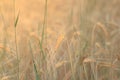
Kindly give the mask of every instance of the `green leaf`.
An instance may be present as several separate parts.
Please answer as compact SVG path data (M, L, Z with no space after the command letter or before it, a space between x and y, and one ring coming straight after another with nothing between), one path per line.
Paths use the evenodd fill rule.
M32 58L33 65L35 74L35 78L37 79L34 80L41 80L39 75L37 69L33 55L32 47L30 41L29 43L30 47L30 51Z
M36 80L40 80L40 78L38 74L38 72L34 61L33 59L34 70L36 78Z
M15 29L16 28L19 18L19 11L18 14L14 24Z

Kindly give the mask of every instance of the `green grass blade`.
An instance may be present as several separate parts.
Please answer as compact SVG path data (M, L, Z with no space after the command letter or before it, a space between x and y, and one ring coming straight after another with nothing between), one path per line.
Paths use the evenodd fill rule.
M38 72L36 65L34 60L33 53L31 45L31 43L29 43L30 45L31 54L32 58L33 65L35 74L35 80L41 80L39 75Z
M14 24L15 29L16 28L18 23L19 17L19 11L18 14Z
M17 69L18 74L17 75L18 79L16 80L19 80L19 61L20 63L18 50L17 39L17 27L16 29L19 18L19 11L17 17L14 22L15 32L15 39L16 51L17 58L18 64L17 62L18 66L18 71ZM15 15L15 14L14 13L14 15Z
M37 68L35 63L33 59L34 70L36 79L36 80L40 80L40 78L38 74Z
M45 59L45 54L43 48L43 44L44 32L44 26L42 32L42 38L40 42L39 40L40 49L43 56L43 59Z

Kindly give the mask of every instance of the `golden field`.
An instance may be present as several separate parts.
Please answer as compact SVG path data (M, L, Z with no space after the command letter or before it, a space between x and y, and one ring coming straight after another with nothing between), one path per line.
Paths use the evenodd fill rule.
M120 26L120 5L119 7L120 1L118 0L28 0L30 1L22 0L0 0L0 80L119 80L120 70L120 40L119 35L120 37L120 30L119 32Z

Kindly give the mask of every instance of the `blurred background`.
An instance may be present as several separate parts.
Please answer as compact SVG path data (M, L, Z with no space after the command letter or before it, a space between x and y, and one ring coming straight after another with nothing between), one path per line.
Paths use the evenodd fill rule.
M102 62L106 61L107 63L107 64L113 61L113 62L117 60L118 62L120 57L119 51L120 53L120 48L119 44L120 40L119 35L120 37L120 0L47 0L47 4L45 0L28 0L30 1L24 0L0 0L0 49L7 47L15 53L16 48L15 37L15 21L19 13L19 18L16 29L17 33L17 41L18 51L21 58L24 56L25 58L30 53L29 46L29 40L33 40L33 43L36 44L38 40L42 38L43 26L45 29L44 35L45 39L43 47L52 53L59 45L65 43L60 41L65 37L69 40L74 37L76 39L74 35L78 34L79 33L74 34L75 31L78 31L80 34L80 39L77 44L80 43L80 48L86 43L88 44L85 50L81 51L82 55L87 54L88 57L92 55L92 58L94 54L94 58L99 64L100 60ZM116 61L115 67L116 68L113 68L117 71L113 71L113 72L115 76L111 79L119 80L119 65ZM99 76L100 80L109 80L107 70L106 73L105 78L102 78L102 72L101 68L97 71L101 71ZM58 49L58 54L62 51ZM89 80L89 72L88 74L88 79L85 80ZM76 50L76 43L74 46ZM1 71L3 69L1 68L0 68ZM65 79L68 80L72 80L70 79ZM71 52L72 54L72 50L71 48ZM91 78L90 76L91 80L94 80ZM107 60L106 59L108 59L108 63ZM83 79L85 79L84 76ZM96 80L98 80L97 77ZM75 42L74 40L73 43ZM112 69L108 70L109 71Z

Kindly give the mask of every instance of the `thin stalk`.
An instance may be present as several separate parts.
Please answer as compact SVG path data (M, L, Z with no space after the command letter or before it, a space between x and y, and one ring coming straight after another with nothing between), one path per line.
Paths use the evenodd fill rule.
M17 31L15 27L15 45L16 49L17 61L18 68L17 71L18 71L17 74L17 79L19 80L19 57L18 53L17 40Z
M45 34L45 30L47 26L46 27L47 23L47 5L48 7L47 2L49 1L45 0L45 4L44 17L43 23L42 27L43 25L42 32L42 36L41 40L39 40L40 49L42 54L42 60L44 61L41 61L44 66L44 62L46 65L46 55L45 54L47 53L44 52L43 45L44 41L43 43L45 37L47 38L47 32L45 36ZM47 39L46 40L46 45L47 43ZM44 72L49 73L47 71ZM38 24L38 26L39 26L39 25ZM44 70L45 70L45 69L44 68Z
M18 53L17 40L17 25L19 17L19 12L16 19L15 16L15 11L16 13L15 8L15 0L14 1L14 22L15 34L15 46L16 50L17 62L18 67L17 70L18 71L17 74L17 80L19 80L19 57Z
M44 18L43 24L42 37L40 42L39 40L40 48L40 49L45 60L45 54L43 48L43 43L45 34L43 33L45 33L45 29L47 26L46 27L47 21L47 2L49 1L45 0L45 5ZM47 43L47 38L46 40ZM46 36L47 37L47 33Z
M70 64L71 68L72 76L72 80L76 80L75 76L74 65L72 56L70 50L69 52L70 48L68 44L70 43L67 42L68 47L67 45L68 49L68 52ZM71 47L71 42L70 45Z
M35 80L41 80L40 77L42 76L39 76L36 64L35 63L35 62L33 54L32 47L30 42L29 40L30 50L30 51L32 59L34 69L35 75Z
M47 20L47 2L49 1L45 0L45 5L44 18L43 25L42 38L41 43L43 43L45 30L46 26L47 22L46 24Z

